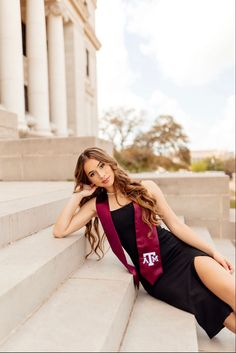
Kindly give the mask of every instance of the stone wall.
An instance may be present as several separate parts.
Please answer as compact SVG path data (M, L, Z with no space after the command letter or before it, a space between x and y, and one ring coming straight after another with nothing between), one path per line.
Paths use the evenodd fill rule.
M0 180L9 181L35 181L33 180L43 181L72 180L74 175L74 170L79 154L86 148L96 146L105 149L108 153L112 153L113 146L110 142L94 137L78 137L64 138L60 137L56 138L34 138L6 140L0 140Z

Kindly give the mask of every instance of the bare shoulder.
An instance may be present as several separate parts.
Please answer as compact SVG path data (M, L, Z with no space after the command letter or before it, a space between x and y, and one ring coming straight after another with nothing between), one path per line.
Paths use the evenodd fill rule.
M142 180L141 183L151 194L158 194L162 193L160 188L159 187L154 181L150 180Z
M86 202L80 209L80 210L84 209L82 210L89 210L91 213L96 214L96 197L93 197L93 198Z

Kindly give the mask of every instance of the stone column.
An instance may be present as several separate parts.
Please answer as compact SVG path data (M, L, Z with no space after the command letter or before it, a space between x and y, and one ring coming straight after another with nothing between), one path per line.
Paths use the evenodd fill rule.
M48 41L48 48L49 70L49 84L50 110L51 120L55 128L56 135L61 136L68 136L67 115L67 100L66 85L65 62L64 34L63 27L63 8L60 3L52 3L47 9L48 16L47 19Z
M74 62L75 80L74 84L75 88L75 103L76 125L76 136L87 136L86 127L86 120L85 116L86 112L85 89L85 81L86 83L85 70L86 65L85 58L85 41L83 29L81 27L77 28L74 28Z
M26 45L28 64L28 95L29 113L37 119L36 128L36 135L43 136L51 136L50 122L49 117L49 101L48 78L47 47L46 30L45 15L44 0L27 0L26 5Z
M97 97L97 64L96 53L94 50L93 62L92 60L93 70L93 88L94 92L92 110L93 108L93 114L92 112L93 120L93 124L92 122L93 129L92 133L94 136L98 136L98 116Z
M0 0L0 86L1 102L4 107L9 111L17 114L17 121L19 132L25 134L28 129L25 117L24 90L23 58L22 43L21 17L20 6L20 0Z

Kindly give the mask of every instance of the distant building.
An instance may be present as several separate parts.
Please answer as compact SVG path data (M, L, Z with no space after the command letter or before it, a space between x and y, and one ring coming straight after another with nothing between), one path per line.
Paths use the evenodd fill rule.
M98 136L97 117L96 51L100 48L100 43L95 34L95 20L96 0L0 0L0 138L38 136Z
M234 157L234 153L230 151L222 150L198 150L200 151L194 150L196 151L191 151L191 160L192 162L196 162L203 159L207 158L211 158L214 157L222 160L226 160Z

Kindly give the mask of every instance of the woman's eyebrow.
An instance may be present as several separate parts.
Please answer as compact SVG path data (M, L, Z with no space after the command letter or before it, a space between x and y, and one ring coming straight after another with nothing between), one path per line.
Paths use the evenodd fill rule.
M93 172L94 172L96 171L92 170L88 172L88 175ZM97 164L96 169L98 167L101 162L101 161Z

